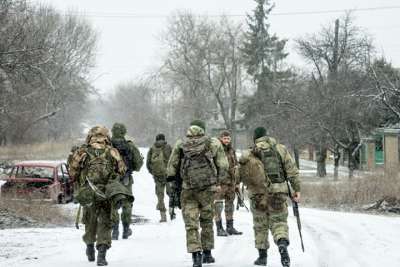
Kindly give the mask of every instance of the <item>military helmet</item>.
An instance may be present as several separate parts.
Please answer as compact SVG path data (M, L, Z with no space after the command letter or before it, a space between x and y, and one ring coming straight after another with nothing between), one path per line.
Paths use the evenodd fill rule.
M113 138L114 137L124 137L127 132L126 126L124 124L120 123L114 123L114 124L111 131L112 131Z
M87 145L88 144L97 143L110 143L110 140L109 131L106 127L102 126L95 126L89 130L86 140Z

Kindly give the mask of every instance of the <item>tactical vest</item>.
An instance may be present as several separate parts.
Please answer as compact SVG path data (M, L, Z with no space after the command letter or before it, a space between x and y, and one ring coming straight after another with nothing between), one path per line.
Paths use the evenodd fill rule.
M217 180L217 171L216 167L214 163L213 156L211 150L211 139L205 135L201 137L195 137L189 138L183 142L182 147L183 158L181 160L181 169L180 171L183 182L184 188L189 189L200 189L211 186L216 184Z
M281 183L285 182L284 172L283 171L283 167L281 164L281 157L275 146L271 146L270 148L264 149L259 148L261 151L261 161L263 162L265 174L266 174L272 183Z
M121 156L127 168L127 172L132 172L134 168L133 163L133 154L129 145L128 141L124 139L112 139L112 143L113 147L117 149Z
M156 147L158 146L153 146L152 151L150 162L151 162L151 170L153 174L154 175L158 177L166 177L167 175L167 163L168 159L165 154L164 150L166 146Z

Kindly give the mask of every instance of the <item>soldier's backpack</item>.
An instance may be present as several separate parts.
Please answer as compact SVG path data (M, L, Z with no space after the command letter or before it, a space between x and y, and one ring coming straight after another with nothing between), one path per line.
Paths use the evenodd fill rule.
M151 162L151 170L153 175L157 177L166 177L167 175L167 162L168 160L165 154L164 150L164 146L159 147L155 146L153 146L152 151L150 162Z
M129 144L127 140L123 139L112 139L112 143L113 147L117 149L121 156L127 168L127 172L132 172L134 168L134 156Z
M110 152L110 148L98 149L89 146L86 150L86 155L83 164L84 168L82 170L78 188L74 197L82 206L86 206L90 205L95 201L102 201L106 200L105 193L105 187L109 180L115 178L115 173L112 166L113 159Z
M211 139L205 135L201 137L196 137L188 138L183 142L182 146L183 158L181 164L181 168L180 173L185 185L189 187L188 189L199 189L207 187L216 184L217 180L217 169L214 163L213 156L211 150Z
M271 180L272 184L285 182L285 178L282 163L281 156L277 150L276 145L272 145L267 148L258 148L257 146L253 152L262 162L264 166L264 170L269 179Z

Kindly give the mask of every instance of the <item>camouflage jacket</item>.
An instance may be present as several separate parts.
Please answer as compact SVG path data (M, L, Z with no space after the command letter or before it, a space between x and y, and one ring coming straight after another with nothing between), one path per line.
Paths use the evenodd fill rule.
M111 147L111 146L98 143L94 143L90 144L86 144L82 145L77 149L73 153L70 157L69 155L68 163L69 173L72 178L80 184L84 183L85 179L83 171L85 167L85 160L87 156L87 149L91 146L95 148L104 149L109 149L111 157L112 157L115 174L116 177L125 175L126 170L126 166L119 153L116 149Z
M236 155L236 153L232 145L223 145L222 143L223 149L224 147L225 154L229 164L228 173L227 171L226 176L221 178L220 183L223 184L229 185L238 184L240 183L240 178L238 171L238 161Z
M225 176L227 171L228 171L229 165L228 161L225 154L223 147L219 140L215 138L211 138L210 148L213 158L214 163L217 169L218 174L217 175L217 183L223 177ZM175 145L172 151L171 156L168 163L167 170L168 176L172 176L176 177L179 173L179 167L182 159L182 152L181 154L183 144L183 140L178 140ZM191 126L188 130L186 136L187 138L191 138L195 137L204 136L205 134L204 130L199 127L195 126ZM186 181L184 179L182 186L182 188L186 189L189 187Z
M246 183L250 183L255 188L257 187L257 183L262 187L267 188L268 192L275 193L287 193L287 187L286 183L272 183L270 178L265 174L264 170L260 168L260 164L264 164L254 154L254 148L244 152L240 160L240 173L242 180ZM300 192L300 185L299 172L293 159L287 149L284 145L278 143L274 138L268 137L263 137L255 140L255 148L266 149L273 147L279 154L281 159L291 186L295 192ZM265 176L265 180L261 178L261 172Z

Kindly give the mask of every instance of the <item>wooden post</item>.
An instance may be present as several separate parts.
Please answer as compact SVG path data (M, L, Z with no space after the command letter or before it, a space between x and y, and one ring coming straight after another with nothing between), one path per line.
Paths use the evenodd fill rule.
M385 173L389 175L393 175L399 171L399 162L400 164L399 155L399 143L400 129L384 129L384 157L385 169Z

